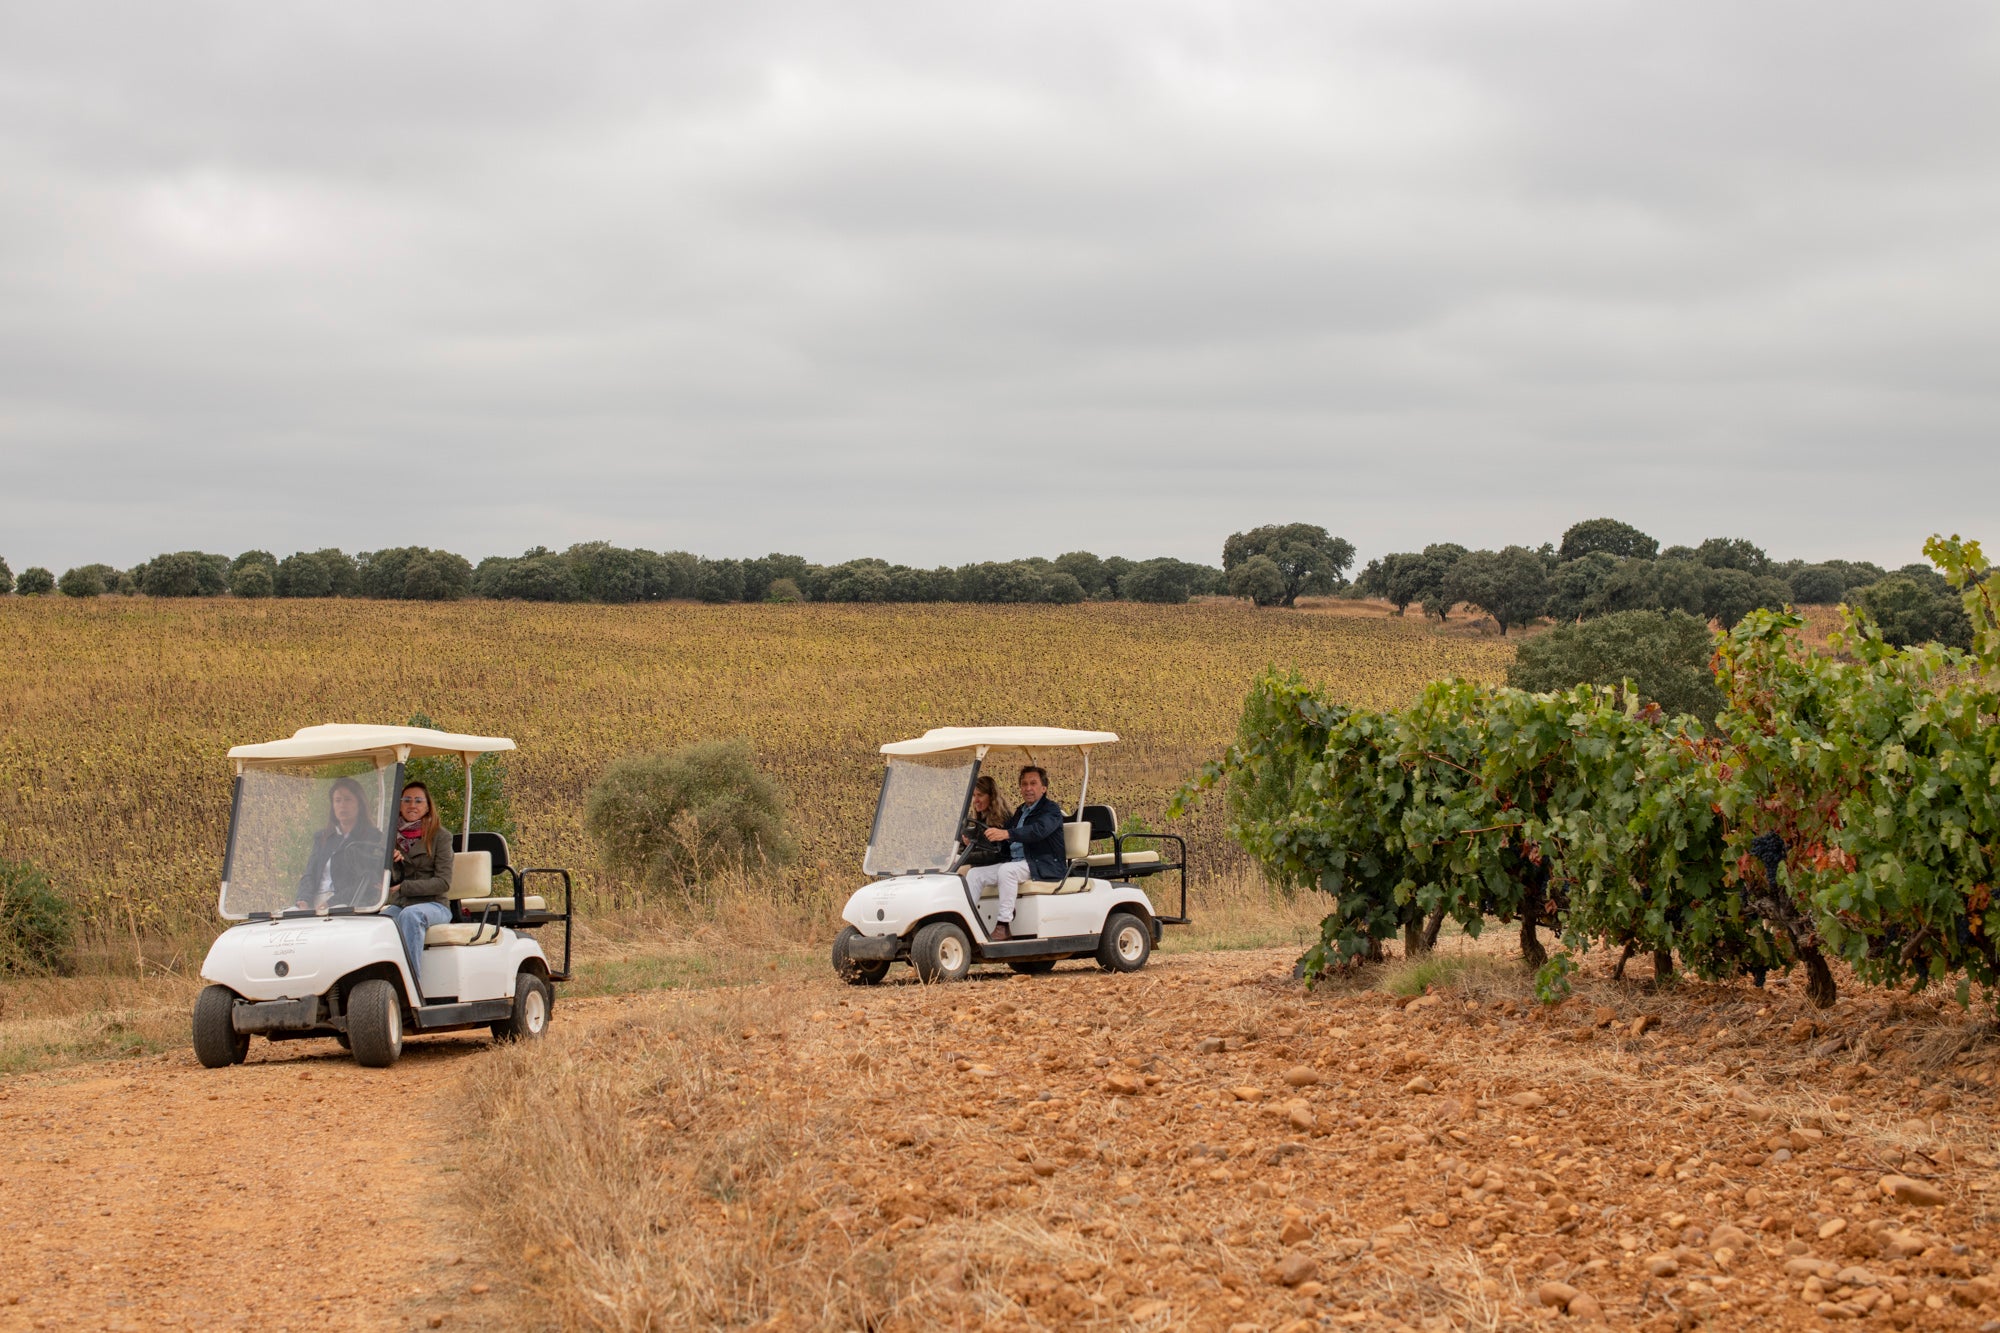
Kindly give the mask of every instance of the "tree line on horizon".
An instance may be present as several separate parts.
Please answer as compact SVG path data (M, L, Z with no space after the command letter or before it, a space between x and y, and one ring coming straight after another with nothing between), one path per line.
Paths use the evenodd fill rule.
M1681 613L1730 629L1753 610L1781 610L1790 605L1850 604L1867 613L1889 642L1900 647L1934 641L1961 648L1970 647L1971 626L1959 598L1942 575L1928 563L1913 563L1892 571L1867 561L1777 561L1748 539L1715 537L1694 546L1661 546L1656 539L1619 519L1597 518L1572 525L1558 544L1476 551L1448 541L1372 559L1352 583L1355 594L1387 600L1403 615L1412 604L1442 621L1463 604L1491 615L1502 633L1543 617L1572 625L1630 611Z
M92 563L56 575L39 566L15 576L0 558L0 594L92 596L360 598L448 601L466 598L623 604L654 601L884 603L940 602L1072 604L1095 599L1178 605L1199 596L1232 596L1266 607L1288 607L1311 595L1383 599L1404 615L1413 604L1442 622L1463 605L1490 615L1502 633L1541 618L1572 624L1626 611L1682 612L1730 628L1751 610L1848 601L1867 611L1893 643L1968 643L1970 625L1942 577L1926 563L1890 571L1866 561L1776 561L1747 538L1710 538L1695 546L1668 546L1619 519L1597 518L1571 525L1558 543L1477 551L1449 541L1375 558L1351 579L1355 547L1321 526L1303 523L1268 525L1232 534L1223 544L1221 568L1165 557L1137 560L1076 550L1056 557L921 568L866 557L827 566L781 552L739 561L590 542L472 561L448 551L410 545L354 554L331 548L279 557L261 549L228 556L192 551L165 553L128 570Z
M750 559L711 559L681 551L659 552L590 541L559 551L537 546L516 557L494 556L475 564L450 551L413 546L350 554L334 548L294 553L281 559L262 549L231 556L197 551L171 552L124 570L103 563L74 567L58 577L42 566L24 569L17 578L0 558L0 592L22 595L280 598L358 598L445 601L472 599L621 604L675 600L711 602L956 602L1068 604L1097 599L1173 604L1225 591L1223 570L1167 557L1139 560L1080 551L1058 556L925 569L865 558L824 566L783 552Z

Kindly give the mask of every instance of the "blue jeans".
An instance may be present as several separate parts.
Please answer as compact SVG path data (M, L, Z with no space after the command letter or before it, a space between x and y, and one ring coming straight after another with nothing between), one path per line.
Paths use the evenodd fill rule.
M420 902L405 906L388 906L384 910L395 922L409 966L412 978L420 994L422 986L421 965L425 934L429 926L448 923L451 918L450 908L441 902Z

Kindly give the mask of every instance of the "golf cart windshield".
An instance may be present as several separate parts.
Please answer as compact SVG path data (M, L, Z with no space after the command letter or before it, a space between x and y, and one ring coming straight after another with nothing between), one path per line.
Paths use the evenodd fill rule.
M980 763L967 755L956 765L922 764L894 758L889 759L864 864L865 873L880 875L951 869L959 853L958 838Z
M220 904L221 915L229 919L294 910L376 912L388 892L390 830L401 766L372 756L328 761L246 765L238 776Z

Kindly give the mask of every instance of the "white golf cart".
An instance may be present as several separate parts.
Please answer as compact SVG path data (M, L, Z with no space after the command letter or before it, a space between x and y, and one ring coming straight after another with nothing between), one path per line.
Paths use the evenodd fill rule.
M515 749L510 739L451 734L415 727L324 725L303 728L287 740L231 748L236 777L218 912L234 924L215 940L200 971L208 984L193 1007L193 1044L200 1063L213 1069L244 1061L252 1034L275 1040L333 1036L364 1066L387 1067L399 1057L405 1031L437 1032L489 1027L496 1041L540 1037L553 1007L552 983L569 977L570 877L566 870L513 868L504 836L471 829L472 765L480 755ZM407 760L439 754L459 757L466 776L464 828L454 836L449 922L428 928L419 979L411 977L394 919L381 913L391 888L394 822ZM531 932L558 920L564 925L563 967L554 970ZM565 898L559 912L527 888L535 877L560 877ZM511 891L496 894L495 876Z
M894 962L907 960L924 982L962 980L975 962L1004 962L1019 973L1044 974L1065 958L1094 957L1104 970L1133 973L1145 965L1166 924L1187 924L1185 840L1165 834L1119 834L1113 809L1087 803L1091 749L1118 741L1115 733L1040 727L951 727L930 729L921 738L882 745L888 759L863 868L876 880L852 895L842 914L847 923L832 945L833 968L849 984L872 985L882 980ZM995 942L997 888L976 897L959 871L963 856L959 838L982 762L995 749L1023 751L1032 764L1036 751L1074 749L1082 754L1083 774L1077 810L1064 827L1066 870L1061 880L1028 882L1021 888L1008 939ZM1179 873L1180 913L1163 917L1135 881L1163 873ZM1173 844L1178 853L1168 860L1157 847L1129 846L1141 842Z

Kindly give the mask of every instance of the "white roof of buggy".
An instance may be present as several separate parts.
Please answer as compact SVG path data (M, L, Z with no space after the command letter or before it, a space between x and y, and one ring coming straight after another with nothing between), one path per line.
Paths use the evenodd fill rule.
M510 751L516 748L512 739L447 733L428 728L355 724L325 724L301 728L289 739L232 747L227 754L232 759L250 761L301 761L347 758L394 752L406 746L411 757L448 754L461 755Z
M987 747L1012 747L1028 749L1057 748L1080 748L1113 743L1119 739L1116 733L1047 727L943 727L930 729L920 738L883 744L879 749L886 755L927 755Z

